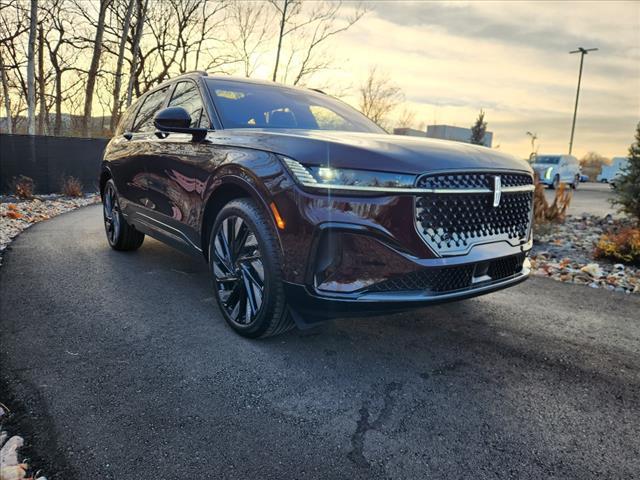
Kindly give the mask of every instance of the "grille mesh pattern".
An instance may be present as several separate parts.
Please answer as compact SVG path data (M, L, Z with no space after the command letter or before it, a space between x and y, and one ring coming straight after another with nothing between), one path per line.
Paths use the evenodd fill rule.
M472 287L472 279L474 274L475 264L466 265L436 269L432 268L415 271L402 276L386 280L373 285L366 291L380 293L384 292L417 291L440 294L452 292ZM491 278L490 282L501 280L521 272L524 254L521 254L494 260L490 262L487 273Z
M499 241L507 241L513 245L519 245L527 240L530 228L533 192L503 192L499 207L493 207L493 193L464 194L465 193L426 194L416 199L416 227L425 242L437 253L443 255L462 254L475 244ZM421 178L418 187L444 189L489 188L493 181L493 174L469 174L465 175L442 175ZM528 185L532 183L531 176L520 174L500 174L503 187Z
M525 174L483 173L475 174L445 174L421 177L418 182L418 188L435 189L480 189L482 188L489 189L493 188L493 179L495 175L500 175L501 179L502 187L516 187L528 185L532 185L533 181L531 177Z

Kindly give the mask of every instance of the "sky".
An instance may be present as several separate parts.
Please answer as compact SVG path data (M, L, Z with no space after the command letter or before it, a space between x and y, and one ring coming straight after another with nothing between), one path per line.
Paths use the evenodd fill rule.
M386 72L403 91L409 107L417 112L416 123L445 124L468 127L474 122L481 107L485 112L489 130L494 132L493 147L520 157L528 157L532 147L526 131L537 133L540 153L567 153L576 91L580 55L567 53L579 47L600 48L585 57L573 153L578 159L591 150L609 157L626 155L640 117L640 2L495 2L485 1L444 3L436 2L368 1L369 13L348 31L336 36L328 47L341 57L334 68L324 73L325 80L354 85L353 95L373 65ZM349 103L358 103L353 96Z

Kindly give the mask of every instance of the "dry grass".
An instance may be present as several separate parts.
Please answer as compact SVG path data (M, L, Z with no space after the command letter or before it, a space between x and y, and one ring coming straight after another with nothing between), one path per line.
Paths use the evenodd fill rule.
M22 175L17 177L13 177L10 186L14 196L18 198L25 199L33 199L35 184L32 178Z
M70 176L63 179L61 188L63 195L71 197L83 197L83 186L79 179L72 176Z
M621 230L617 233L605 234L601 237L594 252L595 258L608 258L613 260L638 266L640 266L640 229L628 227Z
M564 222L568 208L570 204L573 194L572 189L562 182L555 191L555 196L553 201L550 205L546 199L544 193L544 185L536 181L536 185L534 193L534 224L541 225L551 223L560 223Z

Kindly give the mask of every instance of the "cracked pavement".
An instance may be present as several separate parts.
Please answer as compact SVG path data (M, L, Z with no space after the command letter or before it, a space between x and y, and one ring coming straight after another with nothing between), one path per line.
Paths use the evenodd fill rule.
M103 234L100 206L88 207L31 227L13 243L0 272L0 373L2 388L32 416L30 448L50 479L221 478L225 479L530 478L633 478L640 470L640 303L638 297L535 278L516 287L479 298L383 317L332 321L312 332L295 331L266 341L251 341L238 337L224 323L213 298L205 262L184 255L149 238L138 252L130 254L110 251Z

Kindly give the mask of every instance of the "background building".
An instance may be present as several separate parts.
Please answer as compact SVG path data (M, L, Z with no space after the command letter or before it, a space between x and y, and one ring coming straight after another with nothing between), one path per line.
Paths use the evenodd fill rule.
M446 125L428 125L426 133L426 137L470 143L471 135L471 129L469 128L458 127ZM487 131L484 137L483 145L487 147L492 147L492 142L493 132Z

